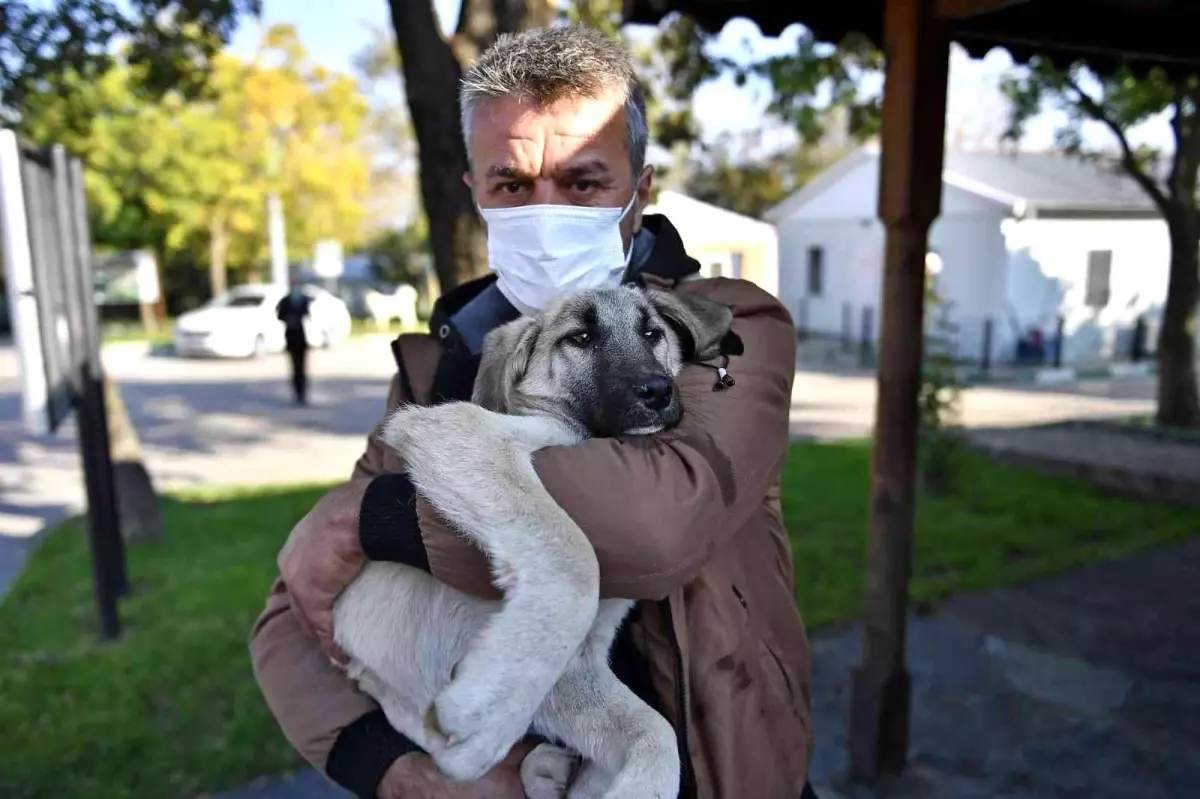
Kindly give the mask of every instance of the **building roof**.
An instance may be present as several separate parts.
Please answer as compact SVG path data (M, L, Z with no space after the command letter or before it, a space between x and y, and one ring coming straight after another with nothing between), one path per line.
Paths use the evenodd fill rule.
M1200 3L1195 0L938 0L937 9L947 20L951 37L975 57L982 57L995 47L1006 49L1018 64L1036 55L1046 56L1060 66L1081 58L1099 72L1108 72L1125 62L1138 71L1157 66L1177 74L1196 74L1200 69L1200 49L1196 45L1196 31L1200 29ZM806 26L820 42L838 43L851 34L862 34L881 48L885 0L792 0L623 0L626 22L655 24L673 10L690 15L706 30L718 32L730 18L740 17L754 20L764 35L775 36L792 23Z
M772 224L722 208L675 191L663 190L658 192L656 199L645 209L645 213L660 213L668 217L686 242L699 242L735 239L761 241L774 241L776 236L775 228Z
M1128 176L1106 165L1058 153L983 153L950 151L946 153L943 177L949 183L970 191L969 181L1019 199L1029 206L1045 209L1056 208L1134 210L1153 210L1154 206L1148 195Z
M1137 214L1158 212L1153 202L1131 178L1105 165L1058 153L996 153L947 151L942 177L946 184L1007 206L1018 216L1072 212L1076 215L1110 212ZM865 161L877 161L879 153L875 146L867 145L853 152L764 215L770 221L777 222L791 215Z

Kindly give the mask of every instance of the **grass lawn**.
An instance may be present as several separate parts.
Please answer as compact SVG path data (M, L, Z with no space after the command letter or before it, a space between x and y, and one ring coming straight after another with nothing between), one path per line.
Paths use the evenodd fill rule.
M129 551L134 594L123 606L126 636L115 646L97 643L85 541L77 523L64 525L44 541L11 594L0 605L0 797L47 797L62 799L184 797L233 787L261 774L287 770L300 764L267 712L251 676L245 638L274 573L274 556L288 529L315 501L319 487L182 495L167 501L168 543ZM956 592L1022 581L1090 561L1180 539L1200 529L1200 513L1112 499L1073 482L1043 478L969 458L963 476L964 493L920 504L913 590L915 600L927 605ZM810 627L854 617L861 605L868 450L864 444L803 444L794 446L782 494L797 563L797 598Z

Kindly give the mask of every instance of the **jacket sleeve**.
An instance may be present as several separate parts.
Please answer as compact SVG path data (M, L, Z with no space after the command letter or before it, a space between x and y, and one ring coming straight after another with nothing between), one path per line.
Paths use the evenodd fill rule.
M249 646L256 679L264 698L288 740L307 762L359 797L374 797L379 780L397 757L418 748L389 725L382 710L330 661L316 641L304 633L291 611L290 597L281 579L275 579L263 611L251 630ZM374 488L397 476L384 474L385 452L373 433L353 472L354 479L371 479L368 496L381 494ZM400 401L398 381L393 379L388 401L389 411ZM417 521L412 513L413 531Z
M733 330L744 344L744 355L731 357L728 368L737 385L724 391L714 391L715 370L697 365L687 366L678 378L685 415L679 426L669 433L643 438L593 439L577 446L544 449L535 456L535 467L548 491L580 526L595 547L601 571L601 596L658 600L691 579L723 541L743 527L777 480L787 455L791 388L795 369L795 331L789 314L772 296L748 283L711 280L685 284L678 290L700 292L733 307ZM496 596L484 558L446 527L423 499L417 503L421 530L433 575L458 589L481 596Z

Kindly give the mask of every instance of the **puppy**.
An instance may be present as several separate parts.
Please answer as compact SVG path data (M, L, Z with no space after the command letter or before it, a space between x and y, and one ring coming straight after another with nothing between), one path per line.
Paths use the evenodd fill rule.
M578 444L590 436L645 435L675 426L683 414L675 379L686 361L714 358L733 320L729 308L700 298L626 287L579 292L542 311L498 328L487 337L472 403L453 402L430 407L408 406L395 411L381 436L403 459L413 483L446 520L489 555L502 604L460 594L417 568L372 562L336 602L335 642L349 655L348 674L382 706L391 724L431 754L441 771L458 780L476 780L496 764L530 729L564 746L540 745L522 763L522 777L529 797L672 799L678 794L680 765L675 734L669 723L616 679L608 665L608 651L632 600L598 600L598 565L587 537L546 492L532 466L533 453L545 447ZM576 752L584 759L576 774Z

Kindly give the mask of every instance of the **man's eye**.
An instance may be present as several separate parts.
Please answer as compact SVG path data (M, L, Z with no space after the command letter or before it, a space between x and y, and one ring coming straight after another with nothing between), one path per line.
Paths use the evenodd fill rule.
M573 345L581 347L587 347L592 341L592 334L585 332L570 336L568 339Z
M576 191L581 192L585 192L593 190L598 187L598 183L591 180L581 180L575 182L574 186Z
M509 194L515 194L519 192L524 188L522 183L517 182L509 182L499 185L502 192Z

